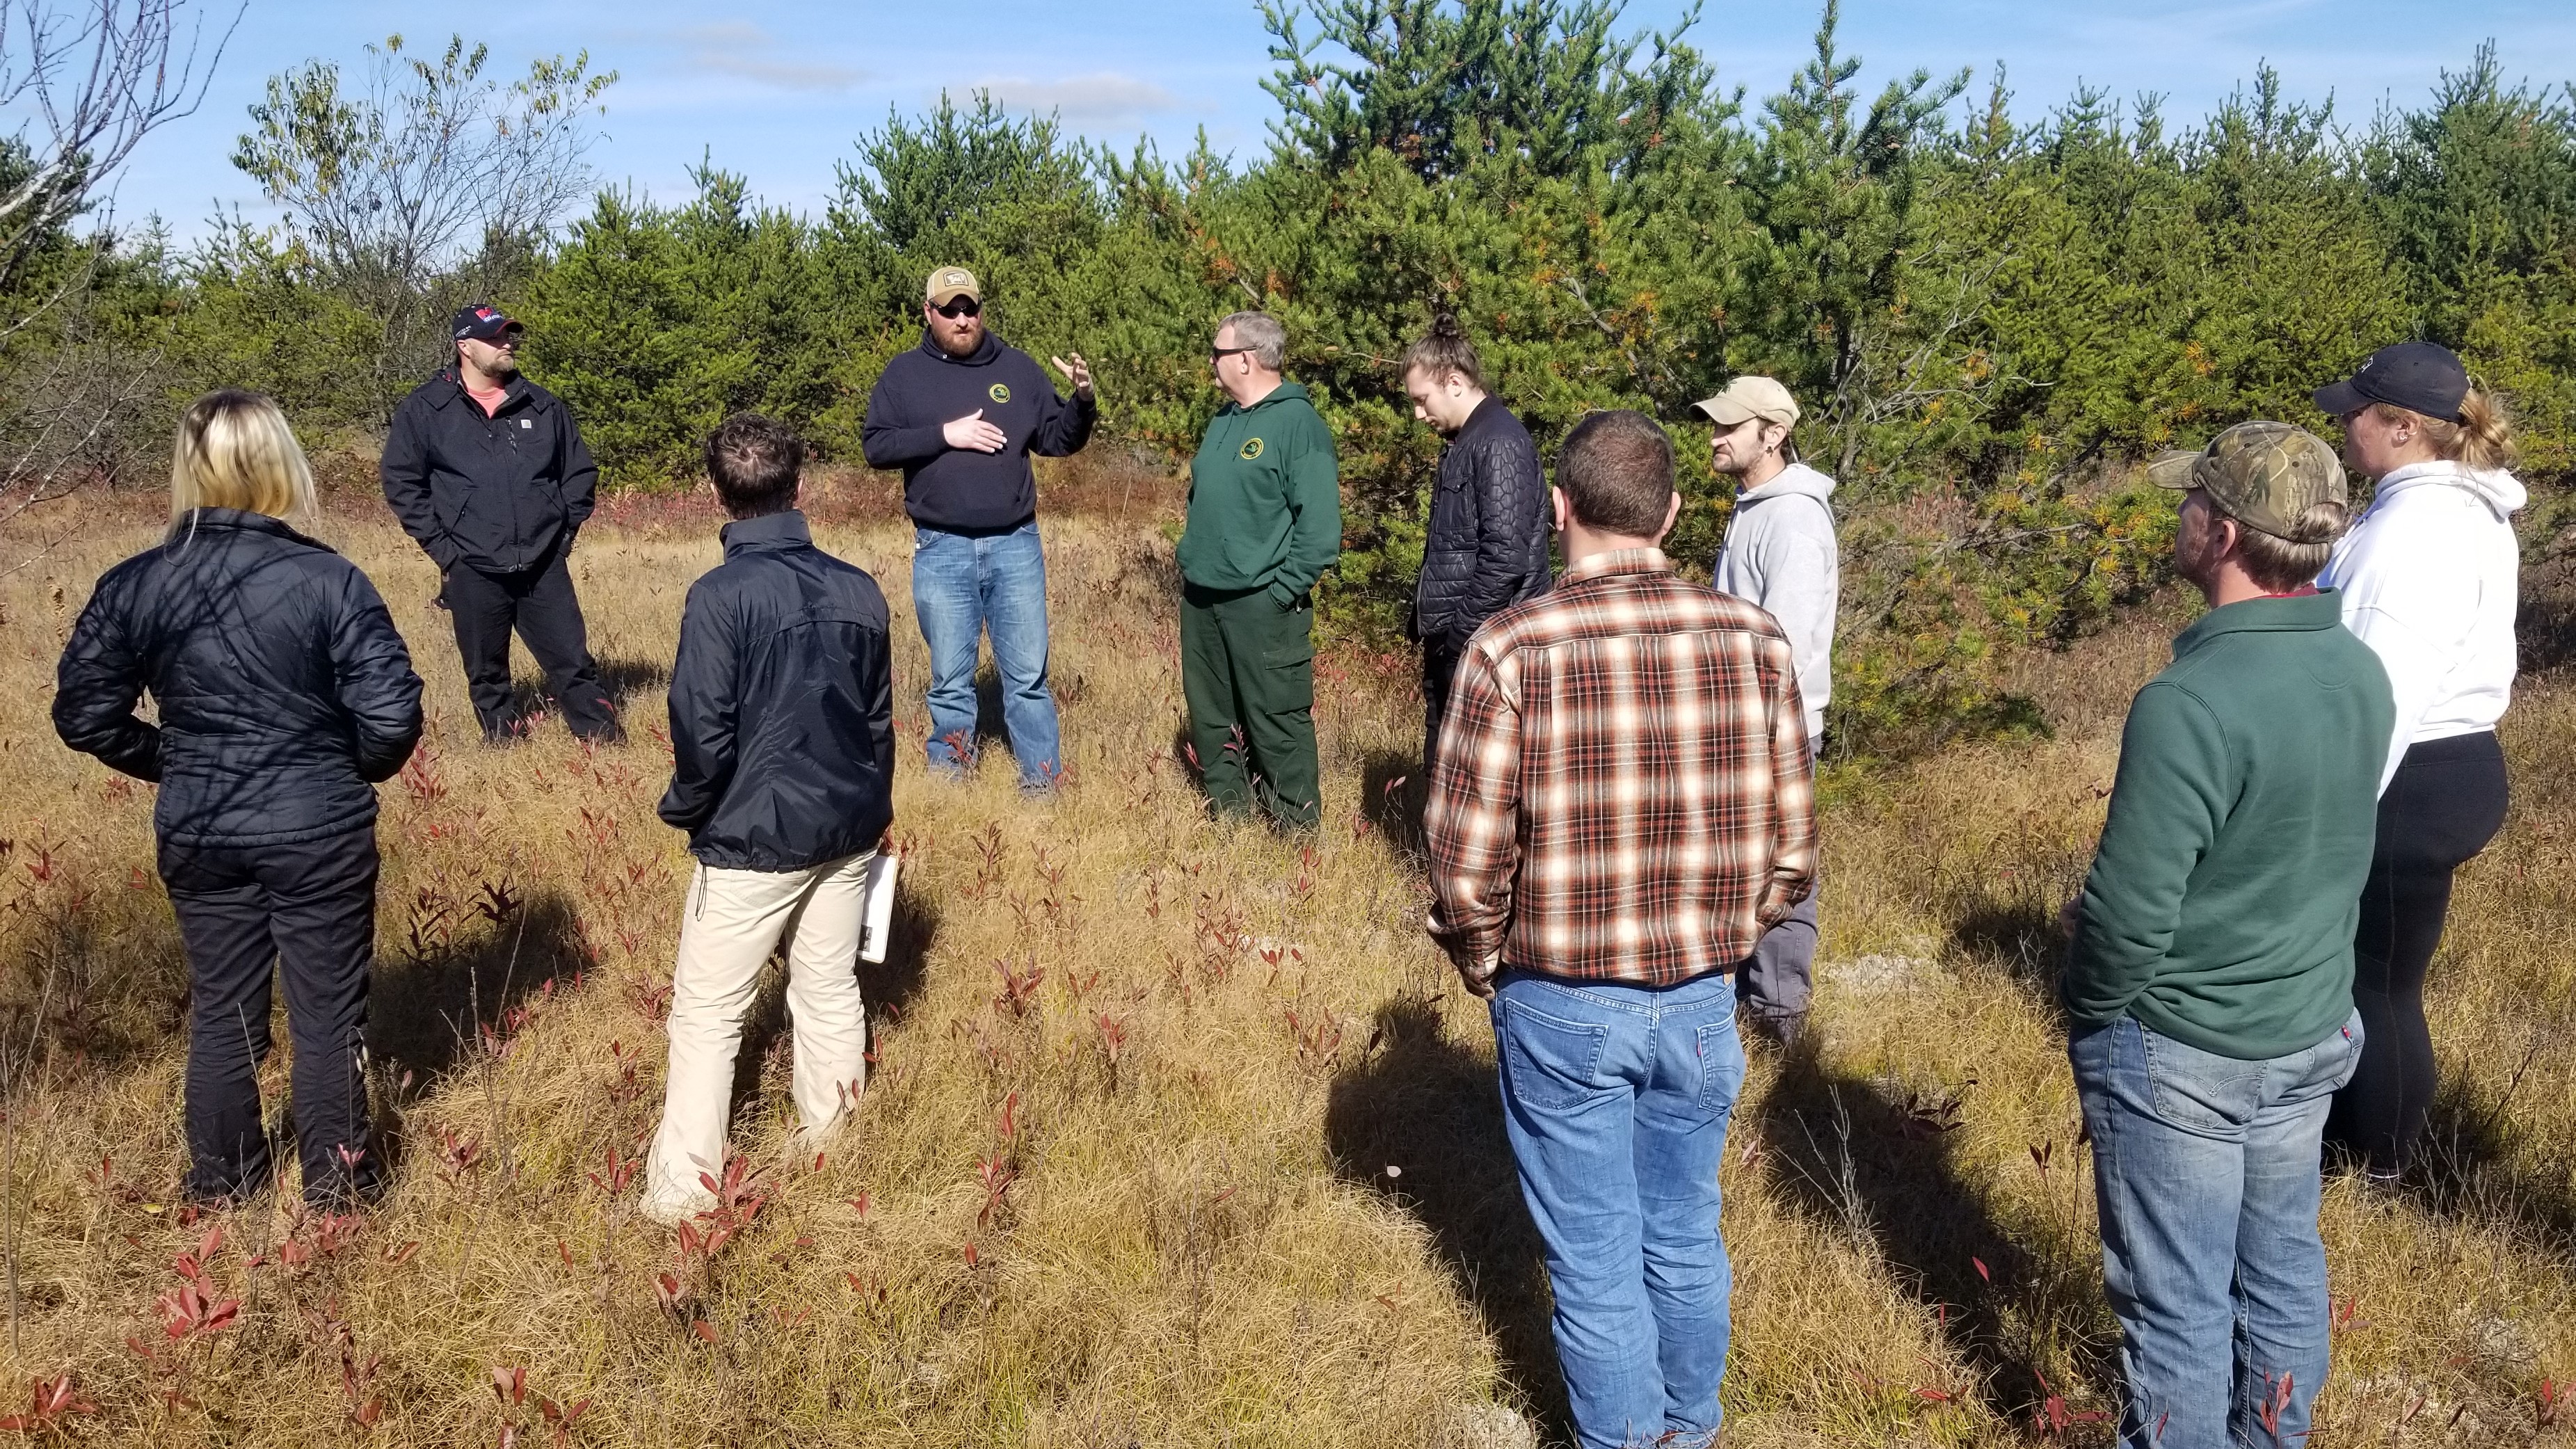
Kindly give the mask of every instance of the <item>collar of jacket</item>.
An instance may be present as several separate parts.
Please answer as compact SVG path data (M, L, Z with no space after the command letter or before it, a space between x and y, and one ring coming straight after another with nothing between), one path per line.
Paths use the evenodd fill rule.
M776 551L789 548L811 546L811 536L806 518L798 509L790 508L779 512L728 522L719 533L728 559L743 551Z
M505 386L505 398L494 417L524 403L532 410L541 409L551 401L551 395L531 382L523 374L515 374ZM446 386L433 389L430 398L432 406L442 408L458 402L465 402L479 411L479 405L472 403L456 370L451 368L441 371L434 380Z
M254 511L204 505L172 520L164 543L179 543L194 535L217 531L251 532L270 535L328 551L328 546L302 533L283 520Z
M1659 546L1639 549L1624 549L1591 556L1568 567L1559 580L1558 589L1595 579L1619 575L1671 572L1671 565Z
M1508 410L1499 398L1489 393L1480 401L1450 440L1454 443L1465 442L1483 429L1493 426L1499 419L1508 415Z
M1224 411L1245 414L1262 409L1274 403L1290 399L1311 402L1308 392L1300 383L1284 381L1258 401L1248 405L1230 401Z
M2341 592L2329 588L2307 595L2247 599L2216 608L2175 637L2173 651L2176 659L2223 635L2244 632L2295 632L2324 630L2340 626L2342 615Z
M982 334L975 351L963 357L953 356L941 348L927 327L924 327L918 349L943 364L959 366L977 366L988 365L1000 357L1005 345L988 327Z

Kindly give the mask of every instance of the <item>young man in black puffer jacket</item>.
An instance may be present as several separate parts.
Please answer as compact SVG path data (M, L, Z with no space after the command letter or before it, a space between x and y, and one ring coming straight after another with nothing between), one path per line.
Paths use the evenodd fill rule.
M815 548L797 501L803 445L787 427L747 413L727 420L707 444L707 464L718 497L734 520L723 529L725 561L690 587L668 701L675 776L658 810L664 822L686 831L698 867L687 897L674 975L666 1109L648 1159L645 1212L672 1223L714 1204L699 1175L721 1176L736 1053L760 968L786 935L794 1034L794 1096L807 1139L818 1139L852 1108L865 1080L865 1020L855 969L872 864L892 816L893 735L887 601L871 575Z
M1479 358L1454 319L1444 314L1405 357L1403 380L1416 417L1450 439L1440 460L1410 630L1422 646L1426 719L1422 774L1429 781L1453 677L1468 640L1490 615L1547 590L1549 579L1550 515L1546 484L1534 442L1517 417L1484 390Z

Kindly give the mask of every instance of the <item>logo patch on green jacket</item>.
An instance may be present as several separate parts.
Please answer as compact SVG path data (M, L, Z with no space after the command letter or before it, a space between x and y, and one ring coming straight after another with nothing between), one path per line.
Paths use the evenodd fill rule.
M1257 459L1263 455L1264 444L1261 438L1255 437L1246 441L1239 451L1239 458L1248 461Z
M1007 403L1010 399L1010 391L1006 384L997 382L988 389L988 394L995 403Z

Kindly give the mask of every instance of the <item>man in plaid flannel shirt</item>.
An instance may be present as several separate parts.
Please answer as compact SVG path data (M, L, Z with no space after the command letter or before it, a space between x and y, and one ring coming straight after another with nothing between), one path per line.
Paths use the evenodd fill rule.
M1645 1443L1708 1446L1718 1430L1731 1275L1719 1230L1718 1163L1745 1068L1731 974L1805 893L1816 864L1816 835L1804 716L1790 643L1774 618L1749 603L1676 578L1658 546L1678 514L1672 445L1659 425L1637 412L1591 414L1564 442L1551 501L1569 565L1554 591L1496 614L1473 635L1455 679L1426 812L1437 903L1429 926L1474 993L1491 1001L1506 1125L1526 1202L1543 1237L1555 1304L1553 1330L1581 1444L1590 1449Z

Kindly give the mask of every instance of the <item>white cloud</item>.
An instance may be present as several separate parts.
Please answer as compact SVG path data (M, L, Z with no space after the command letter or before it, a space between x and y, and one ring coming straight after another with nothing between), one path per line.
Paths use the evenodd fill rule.
M820 61L786 58L778 41L760 26L747 21L727 21L683 29L674 36L692 69L738 78L775 89L810 92L845 92L869 77L861 69Z
M998 102L1015 109L1058 113L1069 122L1097 124L1124 121L1147 114L1174 109L1179 99L1159 84L1112 72L1098 72L1054 81L1035 81L1018 77L985 79L973 88L989 91Z

